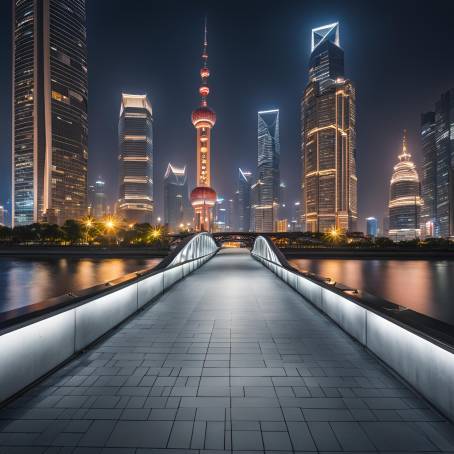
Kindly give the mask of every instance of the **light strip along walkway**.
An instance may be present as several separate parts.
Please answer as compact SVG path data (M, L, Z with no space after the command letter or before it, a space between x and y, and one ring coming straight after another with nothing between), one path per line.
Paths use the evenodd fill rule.
M427 452L454 451L454 428L421 399L395 378L356 342L251 256L247 250L222 250L210 261L164 294L157 302L124 324L111 335L8 406L0 411L0 454L49 453L97 454L102 453L130 454L163 453L164 448L196 453L201 450L332 452Z

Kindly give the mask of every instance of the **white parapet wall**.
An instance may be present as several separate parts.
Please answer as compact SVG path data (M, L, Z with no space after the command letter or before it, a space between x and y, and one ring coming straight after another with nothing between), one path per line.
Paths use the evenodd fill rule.
M218 248L210 234L202 233L191 238L166 267L132 278L124 283L107 288L106 292L93 297L87 296L86 300L62 308L58 308L44 315L11 325L0 330L0 402L7 400L66 361L114 328L147 304L161 295L165 290L202 265L216 253Z
M454 421L454 348L397 321L385 316L353 299L343 295L341 291L307 277L283 264L274 249L265 237L257 237L252 252L253 257L262 263L311 303L328 316L345 331L372 352L452 421Z

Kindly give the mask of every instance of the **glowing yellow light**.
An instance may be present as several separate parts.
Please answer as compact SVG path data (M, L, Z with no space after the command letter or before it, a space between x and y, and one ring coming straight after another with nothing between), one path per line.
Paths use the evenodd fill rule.
M115 223L113 219L107 219L105 222L105 227L109 230L113 229L115 227Z

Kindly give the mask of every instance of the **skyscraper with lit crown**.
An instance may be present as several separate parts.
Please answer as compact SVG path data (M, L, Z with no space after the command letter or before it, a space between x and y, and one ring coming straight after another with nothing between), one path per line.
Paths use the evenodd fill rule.
M258 232L273 232L275 229L275 223L278 217L278 213L280 196L280 148L279 125L279 109L272 109L258 112L258 164L257 168L258 180L262 183L256 187L258 196L257 202L254 207L254 221L252 227L253 231Z
M404 131L402 151L398 157L399 161L394 167L392 177L390 181L389 218L389 237L396 241L415 239L420 236L420 211L422 203L420 182L417 170L415 165L411 160L411 155L407 150L407 146L406 131Z
M180 168L168 162L168 165L164 177L164 221L170 232L176 232L185 226L185 216L187 215L189 202L188 197L187 179L186 166Z
M153 120L152 107L147 95L126 94L122 93L118 131L119 137L119 152L120 172L118 208L120 216L133 223L151 223L153 210Z
M301 105L302 125L302 180L301 184L302 194L301 209L303 230L314 232L323 232L334 227L348 231L356 230L357 212L356 140L355 91L353 84L344 77L344 52L340 46L339 31L339 23L332 24L312 29L311 55L309 65L309 82L304 92Z
M211 130L215 124L216 120L216 113L208 106L207 99L210 92L208 85L208 80L210 73L207 64L208 57L207 42L207 27L205 20L203 51L202 54L203 65L200 71L201 81L199 92L201 99L200 106L192 112L191 119L197 133L197 166L196 187L192 190L190 198L194 211L194 227L196 231L211 231L213 220L213 208L216 202L216 194L215 190L211 188L211 164L210 160L211 144Z

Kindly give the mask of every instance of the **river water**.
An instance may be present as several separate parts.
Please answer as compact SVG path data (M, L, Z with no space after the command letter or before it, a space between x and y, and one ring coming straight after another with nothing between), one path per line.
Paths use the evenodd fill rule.
M306 270L325 277L329 277L343 284L374 294L394 303L410 308L418 312L454 325L454 261L446 260L401 260L369 259L292 259L288 261L295 267L301 270Z
M82 258L78 257L64 258L22 258L0 257L0 312L18 308L72 291L86 288L109 281L135 271L152 268L159 263L162 259L120 258Z

